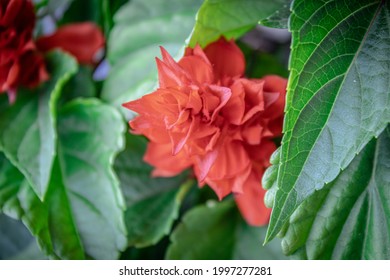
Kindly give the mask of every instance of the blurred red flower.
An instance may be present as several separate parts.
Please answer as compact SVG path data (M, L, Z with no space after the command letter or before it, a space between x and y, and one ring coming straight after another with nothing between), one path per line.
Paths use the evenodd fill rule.
M47 36L40 37L36 43L39 50L45 52L55 48L59 48L71 54L81 63L94 65L100 60L105 42L104 36L98 26L90 22L83 23L78 23L65 25L57 29L54 34Z
M0 92L8 92L11 103L15 100L16 91L19 86L23 86L33 88L49 78L46 69L43 53L55 48L59 48L72 54L81 63L94 65L100 60L105 41L103 34L95 24L87 22L85 23L71 24L60 27L53 35L41 37L35 43L32 36L36 18L35 17L34 7L31 0L19 1L21 0L1 0L0 5Z
M8 92L12 100L17 87L21 85L29 87L33 87L37 85L48 78L43 58L40 53L36 51L36 47L32 39L32 35L35 24L35 19L34 8L32 2L28 0L24 1L16 0L1 0L0 5L0 92Z
M276 76L269 76L262 79L244 79L245 61L242 53L233 40L229 42L222 38L208 46L203 51L198 45L193 49L187 48L185 55L178 63L162 48L162 61L157 59L160 87L155 91L136 100L123 105L140 114L129 123L134 133L145 135L150 140L144 160L155 167L153 176L173 176L192 166L201 187L207 183L221 199L230 193L234 194L237 205L246 221L253 225L264 225L269 221L270 209L265 208L263 201L265 191L261 188L261 178L265 170L269 165L269 159L276 146L271 139L281 135L286 85L286 80Z

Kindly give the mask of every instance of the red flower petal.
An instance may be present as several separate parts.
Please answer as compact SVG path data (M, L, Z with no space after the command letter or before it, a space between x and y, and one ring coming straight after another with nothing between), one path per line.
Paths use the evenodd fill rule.
M19 83L30 88L35 87L41 83L41 82L46 81L49 77L47 73L43 56L39 53L35 51L26 51L20 58L19 64L20 66L20 72L18 75Z
M271 119L269 126L270 130L274 136L280 136L282 133L284 113L284 109L286 100L286 96L287 80L278 76L272 75L264 77L265 82L264 87L264 91L272 93L279 93L279 95L275 102L270 106L267 109L264 115L265 118Z
M202 49L198 46L196 46L191 55L184 56L179 62L179 64L186 73L188 73L190 80L200 86L205 83L212 83L214 78L213 69L209 61L205 55Z
M277 118L284 115L285 100L286 96L287 80L281 77L274 75L264 76L264 90L265 92L274 93L278 93L278 98L277 96L276 101L274 97L271 106L267 108L267 112L265 115L265 117L273 119Z
M29 0L19 1L21 0L9 0L0 2L0 92L8 92L11 102L15 99L16 93L19 86L34 87L48 78L43 57L36 51L36 47L32 39L32 34L35 23L35 16L33 3Z
M261 187L261 177L265 169L269 164L269 159L276 146L271 139L281 133L285 91L285 79L271 77L265 79L247 79L242 77L245 66L243 54L233 41L227 42L224 38L210 45L203 51L198 45L193 49L187 48L184 56L177 64L162 47L162 60L157 60L159 74L160 88L136 101L130 102L123 105L141 115L129 123L136 133L143 134L151 140L145 157L146 161L155 167L154 176L173 176L192 166L200 186L207 184L212 188L220 199L233 192L243 217L252 225L261 225L268 221L270 210L265 208L263 201L264 193Z
M214 74L217 80L222 80L227 77L236 78L243 76L245 69L245 59L243 54L239 48L234 42L233 40L227 41L222 37L217 41L210 44L204 49L204 52L211 63L213 67Z
M59 48L70 53L75 56L80 63L89 64L96 64L99 58L97 58L98 52L103 49L105 42L104 36L99 28L93 23L85 22L87 23L79 23L66 25L59 28L53 35L41 37L37 41L37 46L39 50L45 52L55 48Z
M235 200L240 211L247 223L253 226L260 226L265 225L268 223L271 211L271 209L266 208L264 204L264 198L265 192L261 186L261 178L262 174L257 174L254 172L252 172L245 183L243 187L243 193L235 195Z
M219 150L219 155L209 173L208 177L213 180L219 180L225 178L229 178L237 176L248 167L251 163L247 153L240 141L232 141L229 143L224 143Z
M155 167L153 172L153 176L169 177L178 175L183 171L192 165L191 161L186 155L184 151L181 152L174 156L172 154L172 148L170 144L156 144L151 141L148 145L147 150L144 156L144 160L148 163Z

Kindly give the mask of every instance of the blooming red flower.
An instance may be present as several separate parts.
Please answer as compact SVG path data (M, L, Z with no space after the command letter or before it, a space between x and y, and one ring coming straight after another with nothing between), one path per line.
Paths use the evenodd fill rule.
M90 22L83 23L78 23L65 25L61 27L52 35L41 37L37 40L37 46L39 50L45 52L55 48L59 48L72 54L80 63L87 64L95 64L100 60L99 53L103 48L105 43L104 36L99 28L94 24Z
M135 133L144 135L150 140L144 159L154 167L153 176L173 176L192 166L200 185L209 185L221 199L230 193L234 193L237 205L246 221L253 225L262 225L268 222L270 211L263 204L264 192L261 186L261 178L269 162L270 155L277 148L271 139L281 135L282 122L286 84L286 80L276 76L269 76L262 79L244 79L245 62L243 54L233 41L228 42L223 38L207 46L203 51L198 45L193 49L187 48L185 55L179 62L175 62L169 54L162 48L162 60L157 59L160 87L155 91L123 106L140 114L129 123Z
M35 44L32 39L32 35L35 23L35 19L34 8L32 2L28 0L24 1L16 0L5 0L0 2L0 88L0 92L8 92L13 94L18 86L22 86L33 87L37 85L48 78L44 63L43 57L36 50Z

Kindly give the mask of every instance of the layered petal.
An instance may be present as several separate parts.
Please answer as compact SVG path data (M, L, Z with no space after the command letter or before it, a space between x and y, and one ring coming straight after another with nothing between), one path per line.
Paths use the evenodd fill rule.
M213 70L212 66L200 47L196 46L193 51L191 55L184 56L179 62L179 64L182 68L187 74L192 83L194 83L200 86L205 83L212 83L214 79Z
M243 185L243 191L239 194L235 194L235 200L239 210L244 218L248 224L255 226L260 226L265 225L268 223L271 211L271 209L265 207L264 202L265 190L262 189L261 185L261 181L262 173L251 172L246 181Z
M33 29L35 25L35 17L34 8L32 2L28 0L23 1L15 0L9 0L7 1L1 1L0 8L0 93L4 92L8 92L11 102L15 99L16 91L19 86L34 87L38 85L49 78L46 69L43 57L36 49L32 36Z
M26 51L20 58L18 66L19 70L18 77L19 84L32 88L37 86L42 82L48 80L49 76L46 70L44 59L42 55L36 51Z
M264 81L258 80L238 79L233 83L231 87L233 95L226 106L223 111L224 117L230 122L235 125L241 125L253 117L257 113L264 111L264 93L263 89Z
M31 41L32 37L32 33L35 25L35 17L34 8L32 2L29 0L22 1L18 0L9 0L7 1L1 1L0 8L0 49L5 48L12 49L17 52L21 50L27 42Z
M168 177L175 176L179 174L183 171L191 166L192 162L190 158L186 155L185 150L175 155L172 155L172 148L170 144L159 144L151 142L148 145L147 150L144 156L144 161L155 167L152 174L153 176Z
M204 50L204 52L211 63L213 68L214 74L216 79L221 81L227 78L232 78L230 79L238 78L244 75L245 67L245 59L243 54L239 47L235 44L233 40L228 41L222 37L217 41L208 45Z
M265 84L263 89L270 94L275 93L279 93L278 97L275 102L273 102L267 109L264 117L270 119L269 126L270 130L274 136L281 136L283 127L284 112L286 96L287 80L278 76L274 75L264 77Z

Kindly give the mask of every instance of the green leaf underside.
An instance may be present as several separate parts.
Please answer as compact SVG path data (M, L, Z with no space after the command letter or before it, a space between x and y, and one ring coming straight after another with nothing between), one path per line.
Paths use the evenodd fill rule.
M82 259L86 258L105 259L116 259L121 251L126 248L126 232L124 224L124 205L118 182L110 166L116 153L122 148L122 135L124 128L122 119L118 112L94 99L88 100L75 100L64 107L60 112L58 117L59 139L59 160L55 160L47 193L44 202L41 202L21 173L3 157L1 166L0 187L0 210L10 216L21 220L36 238L40 246L47 254L54 258L67 259Z
M124 203L118 181L111 167L115 156L123 147L123 137L124 127L121 116L116 110L93 99L80 99L70 103L61 110L59 116L59 159L68 198L76 226L87 255L97 259L116 259L121 251L126 247L126 232L123 215Z
M48 258L40 250L37 243L26 227L24 226L22 222L18 221L3 214L0 214L0 259L9 260L44 260Z
M48 255L54 258L66 258L66 257L55 251L51 237L49 212L48 208L38 197L34 192L29 184L22 174L1 154L0 157L0 168L1 172L0 181L0 211L9 216L21 220L35 237L42 250ZM77 251L68 255L68 258L80 256ZM69 236L65 245L72 244L72 236ZM61 226L62 224L56 225Z
M194 24L196 12L200 6L202 1L198 0L178 0L172 1L156 0L150 1L134 0L123 6L115 15L114 20L115 24L108 41L108 58L111 64L112 68L108 77L103 86L102 98L109 103L119 107L125 102L136 99L147 93L151 92L156 85L157 77L157 69L155 65L154 57L160 57L160 51L159 46L163 46L170 53L174 55L183 47L185 39L188 37ZM128 113L128 110L123 110L124 113Z
M300 254L299 258L312 259L390 259L390 191L390 179L388 172L390 165L390 131L388 127L382 134L377 141L373 140L366 147L338 177L333 182L311 196L294 212L289 221L289 227L282 241L282 246L285 254Z
M293 3L290 21L290 28L292 32L292 49L284 130L284 137L282 142L281 161L278 174L278 189L266 241L275 237L297 207L316 190L323 188L324 184L333 181L341 170L347 167L354 157L374 136L378 136L390 120L389 76L390 68L390 33L389 2L378 1L313 1L300 0Z
M285 0L266 1L264 0L206 0L203 4L198 12L194 29L190 41L189 45L193 47L198 43L200 46L204 47L208 44L216 40L221 36L231 39L232 38L237 39L256 26L258 22L272 15L285 4Z
M261 241L264 237L266 232L265 228L253 227L247 225L240 216L234 204L234 200L226 200L222 202L217 202L211 201L205 205L195 207L185 214L182 221L173 232L171 236L171 244L167 252L166 258L185 260L192 259L196 260L225 259L283 259L278 242L272 242L265 247L261 246Z
M180 205L179 201L177 199L178 190L174 189L134 204L129 207L126 212L125 217L127 227L129 246L134 246L138 248L154 245L170 232L173 222L178 216Z
M0 259L10 259L24 250L29 246L31 242L34 242L34 240L26 228L20 222L8 217L4 214L0 214Z
M82 97L88 98L89 97L97 97L97 91L96 86L93 80L93 71L92 67L88 66L79 66L78 72L66 83L62 91L62 97L59 102L60 106L65 103L70 101L70 100Z
M163 237L170 232L173 222L177 218L184 192L189 188L185 184L181 189L180 187L186 179L185 174L171 178L151 178L152 167L145 163L141 158L145 152L147 142L145 138L128 133L126 136L126 149L118 155L114 166L119 178L127 206L125 216L125 220L128 233L128 246L143 247L156 244Z
M275 28L287 29L288 27L288 21L290 14L290 10L291 0L284 0L283 3L282 7L275 11L273 14L259 22L260 24L268 27Z
M48 69L50 73L50 80L34 91L19 91L17 97L16 103L8 106L2 105L6 108L0 112L0 148L16 167L24 174L38 196L43 199L47 189L56 148L56 136L55 127L56 111L55 107L63 86L66 82L77 70L77 64L73 58L63 53L58 51L50 53L47 57ZM7 102L6 98L2 98L1 102Z

